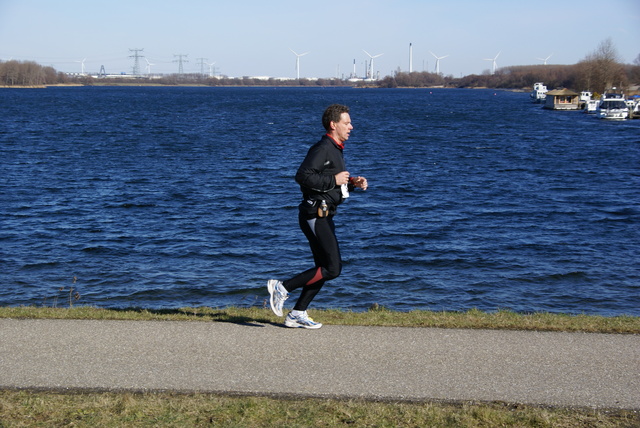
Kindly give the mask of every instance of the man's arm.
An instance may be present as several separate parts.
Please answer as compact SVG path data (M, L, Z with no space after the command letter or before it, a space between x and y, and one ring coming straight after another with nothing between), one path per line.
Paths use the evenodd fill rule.
M336 185L336 177L332 174L324 173L325 167L324 162L326 158L324 149L318 145L311 148L297 171L295 178L296 182L302 186L318 192L324 193L333 189Z

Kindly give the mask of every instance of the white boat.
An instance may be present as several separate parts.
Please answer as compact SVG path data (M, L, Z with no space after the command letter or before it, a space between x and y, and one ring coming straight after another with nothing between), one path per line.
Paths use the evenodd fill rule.
M582 91L579 98L579 103L580 109L584 109L586 112L590 112L588 110L588 106L590 102L592 99L592 92L588 91Z
M530 98L531 96L533 102L538 103L544 103L546 98L546 95L548 91L546 86L541 82L538 82L534 84L533 90L530 95Z
M607 93L609 94L604 94L597 108L597 115L599 118L606 119L623 120L629 118L629 109L623 95L616 93Z
M629 116L629 118L634 119L640 119L640 98L636 97L630 101L627 101L627 104L632 103L630 107Z
M585 108L585 112L591 114L593 114L597 113L598 109L598 104L599 106L600 101L596 99L591 99L586 102Z

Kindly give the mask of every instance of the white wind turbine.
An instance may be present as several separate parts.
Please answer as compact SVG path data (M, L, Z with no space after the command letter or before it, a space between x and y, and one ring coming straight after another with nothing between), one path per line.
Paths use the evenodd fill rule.
M147 62L147 66L146 67L148 76L149 75L151 75L151 66L156 64L154 64L149 62L147 58L145 56L145 61Z
M300 79L300 72L299 74L300 68L299 69L300 62L300 57L308 54L310 52L307 52L300 54L297 53L291 49L290 49L296 56L296 71L297 79Z
M412 43L410 43L409 46L409 73L412 73L413 69L413 54Z
M548 56L549 57L543 58L537 58L538 60L543 61L543 65L547 65L547 62L549 59L553 54L553 53Z
M81 75L85 75L85 66L84 64L86 60L86 58L85 58L81 61L74 61L80 63L81 63Z
M497 63L496 61L501 52L501 51L493 58L485 58L484 60L488 61L492 61L492 74L496 74L495 73L497 69Z
M379 57L383 55L384 54L378 54L373 56L363 49L363 50L370 58L369 70L368 77L371 79L373 79L373 71L374 73L373 61L374 59Z
M429 52L435 57L436 61L435 71L438 75L440 74L440 70L439 66L440 60L445 58L449 56L450 55L446 55L441 57L436 56L433 52Z
M214 77L214 67L213 67L216 63L217 62L213 62L211 63L206 63L209 67L210 77Z

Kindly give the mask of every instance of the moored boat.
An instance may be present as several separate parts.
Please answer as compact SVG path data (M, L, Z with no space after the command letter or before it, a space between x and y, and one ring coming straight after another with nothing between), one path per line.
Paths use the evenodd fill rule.
M624 98L623 94L617 93L605 93L602 97L596 111L598 117L602 119L623 120L629 118L629 108Z
M600 101L596 99L592 99L588 101L587 101L584 109L586 113L593 114L597 113L598 107Z
M534 84L533 90L530 94L530 96L533 102L538 103L544 103L546 98L546 95L548 91L546 86L541 82L538 82Z
M631 100L632 104L629 111L629 118L632 119L640 119L640 97L635 97L635 98Z
M588 91L582 91L580 95L579 100L580 109L587 109L587 107L589 103L592 99L592 92Z
M580 105L579 94L568 89L565 88L561 89L557 89L547 92L544 107L542 108L556 110L580 110Z

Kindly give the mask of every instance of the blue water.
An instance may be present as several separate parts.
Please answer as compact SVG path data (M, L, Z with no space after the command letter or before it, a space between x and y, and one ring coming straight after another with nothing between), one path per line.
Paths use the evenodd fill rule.
M284 279L312 266L310 252L297 224L298 187L292 178L308 147L321 137L320 115L329 103L349 104L355 128L344 152L350 173L368 177L371 189L351 195L336 218L344 261L343 275L324 286L312 307L366 310L375 302L391 309L539 311L640 316L640 121L608 122L580 112L551 112L529 102L528 94L488 90L389 90L334 88L238 88L78 87L0 91L0 305L68 306L69 288L81 295L76 303L108 308L141 307L153 309L192 306L264 305L267 278Z

